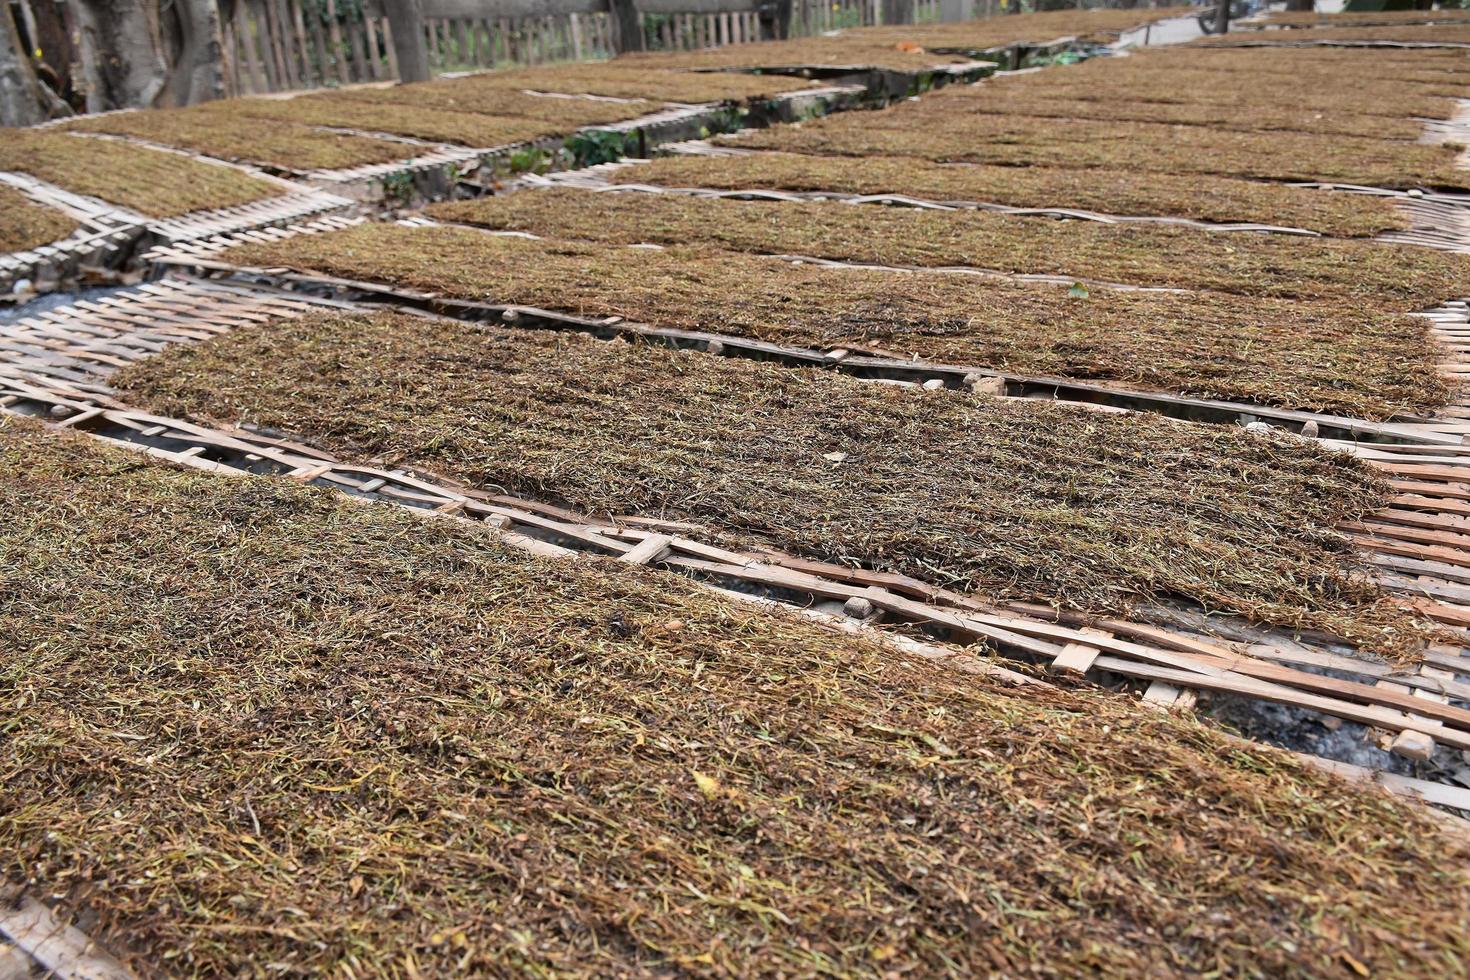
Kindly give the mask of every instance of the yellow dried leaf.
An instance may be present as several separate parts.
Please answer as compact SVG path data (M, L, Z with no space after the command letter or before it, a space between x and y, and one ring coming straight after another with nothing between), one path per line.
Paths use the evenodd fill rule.
M698 788L707 799L715 799L720 795L721 785L718 780L697 770L693 770L692 774Z

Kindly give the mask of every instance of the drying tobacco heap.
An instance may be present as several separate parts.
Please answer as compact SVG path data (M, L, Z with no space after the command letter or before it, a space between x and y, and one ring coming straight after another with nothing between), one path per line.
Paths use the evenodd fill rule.
M1461 294L1470 271L1470 258L1405 246L1343 240L1306 240L1281 235L1223 234L1193 228L1051 220L984 212L869 207L836 202L776 203L637 193L613 194L560 188L432 205L429 215L493 229L526 232L550 237L615 243L708 244L735 251L808 256L832 260L929 267L965 266L1006 272L1093 278L1133 285L1209 289L1253 295L1309 299L1331 298L1372 303L1381 309L1412 310Z
M1093 60L1062 70L994 79L967 91L1060 96L1097 101L1129 100L1218 106L1225 110L1248 108L1274 113L1307 108L1324 114L1375 115L1401 119L1422 116L1449 118L1455 111L1455 98L1466 96L1470 78L1460 61L1415 56L1398 62L1388 52L1293 51L1288 58L1270 49L1233 50L1170 49L1146 52L1121 60ZM1260 84L1261 80L1296 85L1289 106L1283 106L1276 85ZM1370 71L1375 81L1370 91L1357 83Z
M384 133L424 140L487 148L549 136L567 129L554 123L517 116L498 115L403 105L393 101L370 101L327 94L281 100L245 99L217 104L234 117L296 123L311 127L331 127ZM376 90L359 90L355 94L360 96Z
M656 111L659 103L638 99L617 100L537 95L482 83L485 76L475 75L413 84L402 84L387 88L351 89L306 98L325 101L334 106L349 102L370 105L380 109L393 106L407 106L433 110L528 118L570 127L618 122Z
M831 374L555 333L482 327L401 315L327 314L243 329L194 347L174 349L118 373L113 383L156 411L278 428L347 455L421 467L484 487L499 487L594 512L629 512L703 522L732 538L758 540L797 553L919 575L949 586L1097 610L1127 610L1136 600L1175 595L1277 624L1324 629L1387 654L1410 653L1425 641L1415 622L1356 569L1349 545L1331 528L1375 509L1384 500L1380 484L1361 465L1298 440L1260 438L1230 430L953 392L890 387Z
M1048 92L1034 92L1020 85L997 84L990 86L953 87L934 94L935 101L942 99L945 110L958 113L982 113L1073 120L1142 122L1211 127L1222 131L1263 132L1277 131L1415 141L1423 132L1422 120L1343 111L1325 112L1313 107L1270 105L1223 106L1218 104L1177 104L1144 99L1089 99Z
M1289 181L1332 181L1388 187L1440 187L1459 190L1470 189L1470 172L1456 168L1457 147L1350 137L1286 133L1249 133L1156 123L1077 120L1061 127L1055 119L948 112L929 102L897 106L869 113L845 113L740 135L738 146L844 156L899 155L945 162L991 163L1018 166L1070 166L1121 169L1140 166L1166 173L1195 173Z
M859 194L900 194L933 200L988 203L1025 208L1078 208L1113 214L1178 217L1220 223L1243 222L1295 227L1341 237L1367 237L1408 227L1409 221L1387 198L1357 194L1325 194L1315 190L1229 178L1141 173L1132 170L944 164L904 157L868 157L857 167L845 158L775 152L723 156L669 156L613 171L610 182L725 189L762 189Z
M898 357L1084 379L1373 418L1431 410L1444 404L1450 393L1436 366L1441 356L1422 318L1345 309L1341 303L1307 303L1223 295L1093 288L1080 297L1069 286L949 273L914 274L802 264L681 246L665 249L581 245L496 235L454 226L412 227L374 222L323 235L308 235L229 250L224 258L246 266L276 267L470 300L527 305L592 317L616 316L656 326L744 336L803 347L861 349Z
M1470 20L1470 10L1454 8L1442 8L1431 10L1396 10L1326 13L1311 11L1275 11L1266 15L1265 22L1274 25L1293 26L1314 25L1347 27L1357 24L1376 26L1387 24L1431 23Z
M1203 48L1194 46L1155 51L1135 64L1152 71L1160 68L1289 76L1317 83L1332 80L1347 83L1354 81L1352 73L1370 72L1388 93L1413 91L1413 85L1423 89L1443 89L1446 97L1462 97L1465 85L1470 82L1470 66L1460 51L1445 49L1416 49L1408 51L1390 49L1362 50L1347 48ZM1316 91L1300 93L1303 98L1328 100L1348 97L1350 93ZM1370 94L1359 87L1358 96L1366 101Z
M29 249L65 238L78 228L78 223L59 210L36 203L20 191L0 183L0 252L14 252Z
M183 109L167 109L88 116L64 125L74 131L126 136L226 160L257 164L284 171L305 171L315 169L335 169L390 162L410 157L423 148L408 144L361 135L332 132L311 126L275 121L268 124L238 110L237 105L245 99L223 103L209 103Z
M506 550L486 530L266 479L230 480L179 470L11 419L0 423L0 697L6 706L6 750L0 757L0 834L7 880L30 883L142 975L254 972L385 974L729 972L1020 972L1039 961L1059 970L1334 972L1347 962L1384 975L1447 972L1470 955L1460 921L1470 893L1462 846L1410 804L1348 786L1278 752L1248 747L1184 717L1143 711L1107 694L1011 689L788 618L735 606L676 578L599 561L549 562Z
M1326 42L1356 42L1360 43L1383 42L1442 44L1458 47L1470 44L1470 26L1462 24L1341 27L1328 27L1299 29L1283 32L1260 33L1204 38L1195 43L1202 45L1228 47L1233 46L1267 44L1287 45Z
M467 90L535 91L568 94L581 94L682 103L735 102L766 98L815 86L813 82L798 77L721 72L702 72L661 69L641 63L636 59L619 59L613 61L537 67L491 72L464 80L463 87Z
M83 138L52 130L7 129L0 143L0 169L23 172L72 192L96 197L151 217L171 217L194 211L235 206L282 194L284 188L234 169L114 140Z
M1038 100L1049 98L1107 103L1143 103L1216 109L1223 114L1234 114L1237 108L1259 109L1270 114L1286 111L1270 93L1278 90L1274 84L1262 94L1240 84L1251 78L1264 78L1267 82L1311 86L1292 101L1292 108L1320 113L1376 117L1395 123L1414 117L1449 119L1455 112L1456 97L1440 93L1451 88L1456 95L1466 94L1467 86L1458 83L1387 85L1366 92L1340 87L1340 71L1321 73L1304 72L1305 79L1273 71L1274 65L1262 65L1258 74L1247 67L1216 64L1216 57L1207 55L1199 65L1172 64L1163 66L1145 58L1147 69L1109 75L1071 70L1056 76L1020 76L1007 79L996 79L974 89L962 88L953 91L982 93L992 84L1001 92L1018 88L1014 83L1022 79L1038 79L1024 86L1025 95Z
M1061 166L1294 181L1328 180L1395 187L1428 185L1462 189L1470 186L1455 166L1456 147L1418 144L1422 118L1449 118L1470 90L1470 72L1452 58L1366 54L1361 52L1313 51L1287 62L1271 49L1225 51L1199 49L1152 52L944 89L916 103L907 103L876 113L849 114L751 134L742 145L819 154L867 156L890 154L933 160L1025 166ZM1293 87L1292 105L1280 104L1280 84ZM1359 80L1371 72L1374 91L1365 93Z

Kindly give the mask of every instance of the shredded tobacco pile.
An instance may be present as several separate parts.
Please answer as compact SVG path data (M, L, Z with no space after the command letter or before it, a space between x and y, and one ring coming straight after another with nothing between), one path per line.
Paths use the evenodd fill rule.
M1418 118L1450 119L1457 107L1456 98L1442 93L1448 89L1470 96L1470 87L1444 84L1377 84L1369 91L1341 87L1340 74L1334 71L1319 78L1303 71L1305 78L1293 75L1290 84L1307 85L1306 90L1294 95L1290 107L1282 106L1277 85L1257 89L1235 83L1243 72L1207 64L1196 67L1180 64L1159 65L1150 61L1148 70L1105 75L1080 71L1081 65L1059 71L1059 75L1029 75L990 80L975 86L950 86L926 95L930 99L996 101L1014 95L1043 106L1048 100L1095 103L1095 111L1106 111L1110 103L1141 103L1196 112L1214 111L1222 118L1257 112L1265 116L1299 113L1321 114L1324 123L1336 116L1366 117L1382 120L1387 127ZM1263 67L1261 75L1274 75Z
M78 223L62 211L36 203L23 193L7 185L0 184L0 253L23 251L65 238L78 228Z
M422 147L359 135L336 133L310 126L281 121L264 122L259 118L237 112L236 103L264 101L260 100L238 100L224 104L208 103L183 109L148 110L87 116L65 124L68 129L128 136L231 161L254 163L285 170L337 169L406 159L422 151Z
M1102 169L941 164L909 157L868 157L857 167L844 158L773 152L732 156L668 156L610 173L610 182L725 189L769 189L864 194L894 193L934 200L992 203L1025 208L1066 207L1123 215L1169 216L1214 222L1248 222L1295 227L1340 237L1368 237L1409 226L1408 220L1387 198L1358 194L1330 194L1283 185L1201 175L1185 176Z
M1339 27L1308 28L1277 32L1253 32L1204 38L1191 43L1202 46L1225 46L1268 43L1289 45L1325 41L1369 42L1382 41L1427 44L1470 45L1470 25L1458 24Z
M1173 104L1147 100L1066 98L1052 92L1031 92L1023 86L991 85L953 87L944 101L945 108L952 111L1103 121L1127 121L1210 127L1218 130L1250 132L1293 132L1414 141L1423 133L1423 123L1413 119L1334 111L1294 105L1260 105L1230 106L1218 104ZM934 95L934 99L944 98L945 89Z
M374 88L310 94L287 99L240 98L175 109L87 117L67 125L73 129L132 136L233 160L247 160L290 170L333 169L404 159L419 151L411 145L331 130L352 130L483 148L503 146L567 133L578 127L633 118L656 109L656 103L538 97L504 87L504 80L475 77L384 89Z
M1373 26L1398 24L1431 23L1470 20L1470 10L1451 8L1443 8L1432 10L1391 10L1326 13L1311 11L1274 11L1265 16L1265 22L1274 25L1299 26L1335 26L1348 27L1356 25Z
M1136 69L1183 68L1194 70L1248 72L1254 75L1281 74L1320 80L1331 74L1345 84L1361 83L1362 77L1371 74L1376 86L1387 81L1390 91L1398 82L1457 84L1456 92L1463 94L1463 87L1470 79L1470 62L1461 51L1423 48L1410 50L1382 49L1369 51L1349 48L1270 48L1208 49L1191 46L1153 50L1141 59L1122 59L1134 64L1119 70L1123 74ZM1327 92L1300 93L1310 97L1331 97Z
M1298 440L1266 440L1230 430L945 391L931 392L656 347L385 314L318 316L241 330L196 347L175 349L121 371L114 383L154 411L265 425L349 455L434 470L483 487L500 487L595 512L630 513L703 522L720 532L808 555L910 573L956 587L1100 610L1125 610L1136 600L1175 595L1287 627L1319 627L1388 656L1413 655L1428 633L1357 569L1348 543L1331 529L1380 505L1382 489L1365 468Z
M1182 294L1095 289L1078 298L1062 286L940 273L922 276L872 270L835 269L683 247L659 250L531 241L450 226L416 227L371 222L339 232L250 245L227 252L226 259L251 266L280 267L478 301L519 304L596 317L617 316L662 327L738 335L820 349L857 348L934 361L1080 379L1378 419L1439 408L1451 394L1436 364L1442 359L1421 318L1371 313L1359 308L1201 293Z
M985 212L887 208L832 202L758 202L643 193L615 194L556 188L429 206L430 215L498 230L521 231L550 237L624 244L645 243L714 245L728 250L925 267L968 266L1014 273L1038 273L1091 278L1135 285L1211 289L1260 296L1351 299L1376 303L1383 310L1411 310L1465 294L1470 285L1470 258L1414 247L1345 240L1305 239L1269 234L1223 234L1194 228L1056 220Z
M992 79L979 86L946 90L945 95L993 90L1036 97L1055 95L1105 101L1133 99L1218 106L1236 116L1244 109L1279 112L1308 109L1320 111L1326 116L1341 114L1380 115L1406 118L1422 114L1447 119L1455 110L1454 98L1470 95L1470 76L1459 70L1470 66L1414 52L1404 61L1384 52L1317 49L1277 50L1260 48L1237 50L1161 50L1142 53L1123 59L1094 59L1075 65L1042 72ZM1263 76L1286 75L1296 86L1289 106L1282 105L1277 85L1262 84ZM1360 84L1365 75L1374 78L1371 90Z
M1395 188L1430 187L1470 190L1470 172L1455 167L1459 147L1337 136L1288 133L1251 133L1157 123L1036 118L953 112L931 100L903 104L873 112L835 114L798 124L753 131L739 137L740 147L847 156L902 155L932 160L1026 166L1060 166L1146 169L1169 173L1200 173L1274 180L1343 182Z
M350 89L312 98L330 99L333 104L348 102L364 103L376 106L403 106L452 112L521 117L571 127L612 123L634 118L655 111L659 103L642 100L615 101L599 99L540 96L479 84L480 75L413 84L401 84L386 88Z
M505 91L534 91L571 94L586 94L682 103L734 102L765 98L814 86L815 82L789 76L734 73L663 70L620 59L610 62L544 66L491 72L466 79L467 86L481 92L497 89Z
M282 194L281 187L231 168L113 140L83 138L52 130L7 129L0 143L0 169L26 173L75 193L96 197L151 217L171 217L199 210L225 208Z
M344 98L334 93L308 95L291 99L239 99L224 103L209 103L215 112L228 117L290 122L313 127L329 127L385 133L425 140L485 148L531 140L557 134L559 127L553 123L516 116L504 116L403 105L390 101L364 101L360 98Z
M1413 805L1348 785L1275 751L1247 747L1185 717L1142 711L1108 695L1002 688L786 617L738 608L673 577L594 561L548 562L509 551L483 530L266 479L219 480L6 420L0 434L0 698L5 706L6 751L0 757L0 834L7 878L58 904L141 975L337 974L899 974L1133 971L1328 974L1357 964L1382 976L1448 973L1466 959L1464 847Z

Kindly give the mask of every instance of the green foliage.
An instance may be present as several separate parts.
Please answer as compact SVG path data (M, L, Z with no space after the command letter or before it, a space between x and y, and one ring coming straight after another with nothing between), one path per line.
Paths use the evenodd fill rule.
M616 161L624 155L627 141L632 134L614 130L600 129L584 129L568 139L565 144L565 150L570 154L575 166L580 167L589 166Z
M749 113L747 108L741 106L723 108L714 112L708 122L702 126L700 132L701 138L708 138L712 135L734 133L744 128L745 120Z
M402 204L407 204L413 199L414 185L413 175L405 170L385 175L381 179L381 183L385 200Z
M525 173L544 174L553 168L554 156L546 149L532 146L517 150L511 153L505 161L505 166L511 174L520 174Z

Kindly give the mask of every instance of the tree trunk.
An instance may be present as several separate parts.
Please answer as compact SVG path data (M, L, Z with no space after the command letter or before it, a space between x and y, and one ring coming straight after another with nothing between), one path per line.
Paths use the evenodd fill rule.
M22 10L30 13L25 28L31 47L36 49L36 71L40 81L70 105L77 89L73 76L80 59L73 42L69 10L63 3L31 1L22 5Z
M1228 33L1230 13L1230 6L1231 0L1218 0L1214 26L1214 34L1223 34Z
M86 108L92 112L120 108L150 106L163 90L168 76L168 67L162 51L157 0L70 0L76 16L85 82Z
M644 39L642 30L634 0L609 0L609 6L613 21L615 50L619 53L644 50Z
M391 28L394 49L399 71L399 77L402 82L420 82L429 80L430 74L427 48L424 29L422 0L384 0L383 7Z
M914 0L882 0L881 9L882 20L884 25L904 25L911 24L914 19Z
M30 125L71 113L66 104L39 80L31 56L16 25L10 3L0 0L0 126L21 126Z
M774 28L775 38L784 40L790 37L791 24L793 13L793 0L777 0L775 11Z
M162 13L162 32L166 40L171 70L163 90L154 104L180 106L224 97L225 89L219 8L214 0L166 0Z

